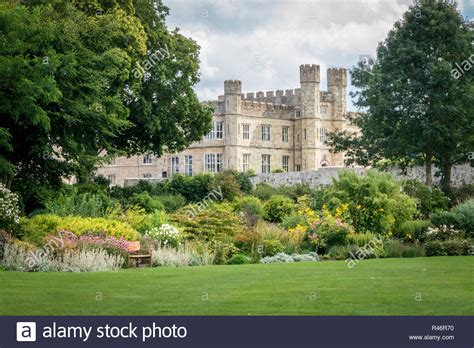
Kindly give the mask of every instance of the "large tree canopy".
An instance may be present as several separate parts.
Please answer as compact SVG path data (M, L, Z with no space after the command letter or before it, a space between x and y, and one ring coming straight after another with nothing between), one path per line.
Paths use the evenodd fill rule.
M443 187L449 190L452 164L469 162L469 153L473 151L474 117L474 94L473 83L474 67L473 34L469 29L453 3L440 1L422 0L411 7L389 33L385 41L379 44L376 59L368 64L359 63L352 71L352 83L359 89L351 96L355 98L355 105L365 112L352 121L362 130L357 134L350 134L346 132L332 134L330 142L337 151L348 150L348 158L354 159L360 164L372 164L381 159L389 159L402 166L425 163L427 171L427 183L430 183L432 163L441 168Z
M98 153L131 155L148 152L162 154L166 148L170 151L179 150L198 140L209 130L212 110L198 101L193 87L199 80L199 47L193 40L183 37L177 30L169 31L164 23L169 10L158 0L34 0L0 5L0 179L23 193L24 199L34 202L39 189L58 185L64 176L75 174L80 179L89 175L99 160Z

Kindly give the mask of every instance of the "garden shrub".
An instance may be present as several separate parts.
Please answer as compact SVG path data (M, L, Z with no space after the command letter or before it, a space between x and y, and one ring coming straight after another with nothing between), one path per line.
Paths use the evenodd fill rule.
M224 264L235 254L239 252L239 249L232 243L225 243L217 240L213 240L210 244L212 252L214 255L214 264L220 265Z
M77 235L80 235L86 233L99 233L116 237L123 237L128 240L133 241L137 240L139 236L138 232L128 224L120 221L103 218L92 218L70 217L66 217L61 219L57 229L70 231Z
M405 243L402 241L394 239L389 239L385 241L383 246L385 255L384 256L388 258L416 257L424 256L424 251L423 246L417 243Z
M60 216L48 214L39 214L41 215L36 215L31 218L21 218L18 228L14 232L14 236L22 240L28 240L38 245L41 245L45 236L49 234L55 234L59 229L59 225L62 219Z
M20 212L18 204L19 202L18 195L12 192L2 184L0 182L0 229L10 229L11 227L19 222L19 218Z
M454 214L456 222L456 226L465 232L469 236L474 237L474 199L471 199L453 208L451 211Z
M261 183L256 185L255 189L253 190L252 195L258 198L263 201L269 200L272 196L277 194L277 190L273 187L268 184L264 183Z
M295 206L293 202L290 198L280 195L273 195L264 205L265 218L270 221L279 223L287 216L291 214Z
M323 205L322 216L318 217L310 222L309 221L308 236L310 241L320 249L327 250L336 245L345 245L347 236L354 233L354 230L351 225L342 221L341 217L347 209L347 204L344 204L336 209L336 213L334 215Z
M263 248L262 240L262 236L258 233L256 229L247 229L235 236L233 243L239 250L246 253L250 255L256 256L257 252L262 252Z
M450 191L447 194L450 199L451 203L451 207L458 205L471 198L474 198L474 184L465 184L465 185L458 187L451 187Z
M176 194L178 195L167 195L157 196L156 199L161 202L163 206L167 213L172 213L178 210L184 206L186 205L186 199L180 194Z
M281 228L276 224L262 220L256 225L256 230L261 240L270 240L274 239L278 240L284 244L289 242L289 234L285 229Z
M156 210L164 210L165 208L163 204L157 197L153 197L147 192L144 192L140 193L134 193L128 200L128 205L131 206L138 206L142 208L148 213L150 213Z
M5 246L4 256L0 264L7 270L15 271L36 272L55 272L59 271L68 272L90 272L116 270L121 268L124 263L124 259L119 255L112 255L101 249L89 250L84 249L72 250L68 249L61 254L45 253L41 253L41 257L34 258L38 250L31 251L17 244L9 244Z
M282 228L289 229L294 228L299 225L305 224L306 222L305 216L302 215L297 212L293 212L293 213L289 215L284 217L283 221L278 225L282 227Z
M237 197L241 195L241 191L239 183L231 171L224 171L224 172L216 174L212 185L211 186L211 191L221 192L223 200L232 201Z
M402 252L402 257L406 258L415 257L420 257L424 256L424 249L422 245L416 242L417 243L405 243Z
M103 217L107 215L109 210L114 208L119 203L104 193L78 193L75 191L71 194L61 194L53 199L45 203L45 207L44 212L47 213L60 216L68 216L97 217Z
M285 252L285 248L279 239L269 239L267 240L263 240L262 244L263 246L263 255L266 256L273 256L279 253Z
M349 234L348 229L349 228L329 228L325 231L321 233L321 238L323 238L325 242L326 248L330 248L333 246L341 245L345 245L347 235Z
M309 195L312 191L308 184L304 184L297 183L299 184L289 185L284 185L277 188L276 189L277 194L285 196L292 199L295 203L300 197Z
M137 231L127 223L116 220L101 218L86 218L73 216L61 217L49 214L42 214L27 218L20 219L20 227L17 236L22 239L34 242L36 245L41 245L45 236L49 234L54 234L59 230L66 230L78 235L89 233L97 233L117 237L123 237L128 240L137 240L139 236Z
M232 206L227 203L213 203L207 208L197 205L189 205L182 208L177 212L170 216L170 221L182 228L185 238L192 240L195 239L209 241L224 235L234 236L243 231L243 222L233 212Z
M253 188L252 181L251 183L250 177L252 176L250 172L245 172L231 171L235 178L239 184L240 188L240 191L245 194L249 194L252 192Z
M215 256L212 251L208 244L200 241L193 241L191 242L186 242L185 247L189 251L191 256L190 261L190 266L210 265L213 264Z
M278 195L284 196L289 198L296 202L298 198L302 196L311 194L312 191L309 185L305 184L285 185L278 187L273 187L268 184L264 183L259 183L255 188L252 194L257 197L263 201L265 201L271 198L271 196Z
M260 199L256 197L252 196L241 196L243 197L238 197L234 200L233 205L234 211L239 212L243 212L254 215L259 217L263 217L264 213L263 205Z
M246 255L238 253L239 254L234 254L227 262L227 264L232 265L246 264L250 263L251 259Z
M372 233L348 233L346 237L347 243L351 245L355 245L359 247L363 247L369 243L371 241L373 241L379 237L376 234Z
M431 221L427 220L411 220L409 221L405 221L396 232L394 235L395 237L403 239L406 241L412 241L416 240L423 241L426 237L426 233L429 227L432 226Z
M187 203L194 202L198 202L203 200L212 190L214 183L215 177L212 175L207 173L190 176L185 176L178 174L173 175L171 179L167 181L168 183L168 193L175 195L180 194L186 198Z
M325 193L328 186L329 185L322 185L310 191L309 195L308 193L309 200L308 204L311 209L315 211L320 211L326 203Z
M151 253L152 262L153 266L166 266L170 267L189 266L191 262L191 254L185 250L178 249L171 247L166 246L162 246L152 250Z
M413 198L417 200L417 206L420 218L424 219L428 219L432 213L440 211L447 210L449 205L449 199L442 190L436 187L431 188L418 181L415 179L412 179L403 181L402 186L403 191L408 195Z
M140 233L144 234L149 230L153 228L158 228L162 225L169 222L169 218L166 212L164 211L154 211L154 212L147 215L146 216L140 224L136 225L137 229Z
M405 221L411 220L416 211L416 203L414 199L401 192L399 184L395 182L389 174L379 172L374 170L370 170L364 175L360 176L351 171L344 171L340 173L338 178L333 178L333 183L324 190L324 199L333 215L342 204L347 204L347 218L344 220L349 223L355 228L356 232L370 232L383 234L397 228Z
M465 239L455 238L457 239L443 240L430 240L424 243L424 248L426 256L445 256L466 255L470 254L471 245L471 241L469 239Z
M444 226L442 225L451 226L455 226L457 223L457 219L456 215L452 212L448 211L441 211L443 212L438 212L431 215L430 219L433 225L436 226Z
M336 259L337 260L345 260L352 257L352 255L356 255L357 250L359 246L355 245L349 245L336 245L330 248L328 252L328 255L332 258Z
M147 216L145 210L138 206L128 207L124 212L119 204L114 206L108 210L108 214L105 217L108 219L120 221L128 224L137 228L143 224Z
M200 266L213 264L214 256L211 252L207 244L196 242L192 242L178 248L174 248L163 246L158 246L151 249L152 265L157 266L181 267L184 266Z

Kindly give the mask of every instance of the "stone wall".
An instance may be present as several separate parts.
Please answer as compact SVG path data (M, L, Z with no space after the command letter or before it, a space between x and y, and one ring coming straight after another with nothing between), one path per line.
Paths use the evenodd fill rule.
M333 177L337 177L342 170L351 170L360 175L369 169L361 167L353 168L329 167L323 167L318 170L312 171L281 173L259 174L251 178L253 184L266 183L272 186L293 185L293 184L304 183L312 187L330 184ZM468 165L454 166L452 173L452 182L453 186L460 186L464 184L474 184L474 168ZM423 167L414 167L408 169L406 175L402 174L400 169L396 168L387 171L391 173L398 179L409 179L414 178L421 181L425 181L425 172ZM435 176L437 170L433 167L433 183L439 183L440 178Z
M369 169L361 167L353 168L329 167L323 167L318 170L312 171L262 174L258 174L250 178L254 186L260 183L265 183L276 187L286 185L291 185L305 183L312 187L330 184L333 177L337 177L342 170L351 170L360 175L364 173ZM474 168L466 164L461 166L454 166L452 174L452 182L453 186L460 186L466 184L474 184ZM406 175L402 174L399 168L394 168L387 171L394 175L397 179L410 179L414 178L420 181L424 181L425 177L424 167L414 167L408 169ZM137 184L140 179L125 179L124 186L132 186ZM167 179L155 178L143 179L153 183L159 182ZM433 183L439 183L439 177L434 176L437 170L433 167Z

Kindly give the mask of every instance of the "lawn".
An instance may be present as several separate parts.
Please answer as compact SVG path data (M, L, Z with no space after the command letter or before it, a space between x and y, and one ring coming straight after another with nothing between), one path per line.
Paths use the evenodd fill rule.
M460 256L456 257L431 257L407 259L382 259L364 260L350 270L343 261L284 264L193 267L183 268L152 268L123 270L116 272L90 273L32 273L0 272L0 315L474 315L474 257Z

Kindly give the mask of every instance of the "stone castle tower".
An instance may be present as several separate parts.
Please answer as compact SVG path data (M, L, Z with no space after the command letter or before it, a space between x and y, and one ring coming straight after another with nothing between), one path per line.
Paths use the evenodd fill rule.
M176 173L191 175L202 172L216 172L228 169L243 171L251 170L256 173L269 172L277 170L292 171L300 171L315 170L323 166L343 166L343 154L332 154L325 143L328 132L347 129L357 131L349 123L346 116L347 70L343 68L332 68L327 70L327 91L322 91L320 85L320 65L304 64L299 67L300 87L295 89L242 93L242 82L238 80L225 80L224 85L224 94L214 101L208 102L214 107L213 130L201 141L192 145L181 153L171 154L145 162L133 158L128 160L138 164L140 168L125 163L127 159L118 159L115 165L116 174L112 174L109 167L102 168L104 175L115 175L116 184L121 184L126 177L136 178L141 176L155 178L167 177ZM123 162L122 168L134 168L119 172L119 162Z

